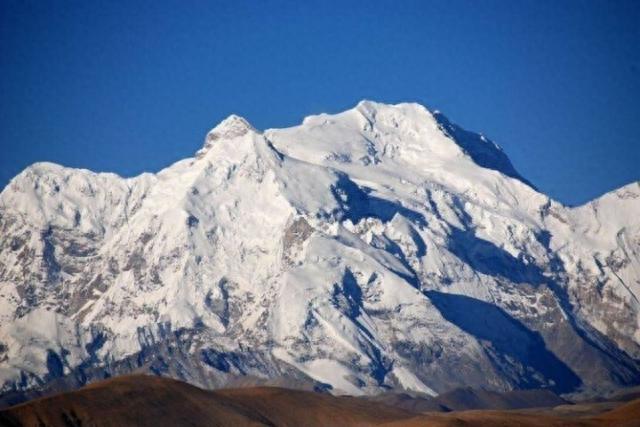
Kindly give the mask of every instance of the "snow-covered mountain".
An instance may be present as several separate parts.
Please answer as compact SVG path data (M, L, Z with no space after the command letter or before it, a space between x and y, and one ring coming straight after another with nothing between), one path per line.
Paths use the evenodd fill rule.
M366 101L340 114L307 117L300 126L259 132L241 117L231 116L210 131L201 151L157 173L128 178L38 162L15 177L0 195L0 380L3 394L55 384L73 386L114 374L146 370L210 387L232 384L266 383L326 389L335 394L374 394L392 389L434 394L462 385L498 390L549 387L558 392L600 392L640 381L640 185L636 182L577 208L566 207L537 191L516 171L503 151L486 137L466 131L417 104L387 105Z

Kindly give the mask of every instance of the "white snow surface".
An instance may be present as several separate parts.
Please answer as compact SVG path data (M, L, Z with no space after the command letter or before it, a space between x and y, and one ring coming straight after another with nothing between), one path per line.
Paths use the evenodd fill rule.
M640 184L635 182L574 209L550 199L505 168L503 150L482 136L474 134L463 144L425 107L411 103L392 105L364 101L346 112L306 117L300 126L258 132L244 119L233 115L210 131L200 152L157 173L128 178L37 162L15 177L0 195L0 378L5 390L33 387L57 376L56 359L65 375L74 373L83 362L102 368L141 352L149 339L160 340L164 329L200 331L187 350L195 356L208 345L232 355L251 347L340 394L374 394L390 389L432 394L466 383L502 389L556 384L569 376L546 372L543 365L508 349L490 332L494 316L507 316L519 325L511 333L516 344L528 340L541 345L580 379L582 389L609 386L591 374L553 333L560 324L568 328L562 340L574 339L594 348L616 348L592 353L609 373L640 360ZM628 383L639 381L633 367L621 369ZM258 375L269 377L272 371L253 366ZM98 333L108 338L92 349Z

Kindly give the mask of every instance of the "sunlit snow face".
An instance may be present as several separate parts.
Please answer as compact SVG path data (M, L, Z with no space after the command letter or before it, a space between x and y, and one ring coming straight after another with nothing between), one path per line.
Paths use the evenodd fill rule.
M73 373L86 363L99 371L113 365L126 372L131 360L174 374L180 370L195 382L220 384L242 375L266 378L284 373L322 384L337 394L373 394L388 389L416 391L429 394L460 385L503 388L550 387L562 392L575 390L580 383L596 390L635 378L632 358L640 355L637 299L640 191L634 183L580 208L567 208L539 193L517 174L502 151L484 137L465 131L416 104L387 105L365 102L341 114L307 117L300 126L259 132L239 116L231 116L208 133L204 146L193 158L182 160L159 172L127 179L44 163L34 165L15 178L0 197L0 248L0 376L8 388L28 372L26 386ZM585 356L578 361L567 356L569 346ZM613 346L622 351L612 354L599 349ZM593 333L584 335L580 325L587 325ZM156 366L159 357L170 362Z

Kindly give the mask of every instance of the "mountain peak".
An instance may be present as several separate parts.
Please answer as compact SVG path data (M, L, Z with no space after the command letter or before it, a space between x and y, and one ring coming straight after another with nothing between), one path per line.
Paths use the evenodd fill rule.
M428 109L424 106L418 103L412 102L406 102L394 104L390 104L382 103L370 100L361 100L353 109L368 117L375 116L380 112L385 111L395 112L397 114L405 116L410 116L414 118L418 117L422 118L425 112L426 113L430 114Z
M257 132L255 128L244 118L235 114L231 114L211 130L208 135L214 134L221 138L233 138L244 135L249 132Z
M634 183L579 209L565 207L508 177L517 174L501 149L481 135L469 132L415 103L391 105L366 101L344 113L315 115L298 126L257 133L245 119L232 115L210 131L198 158L179 161L156 174L129 179L42 163L27 170L0 199L0 406L15 395L83 383L133 370L188 379L195 384L225 386L259 378L349 395L374 394L386 391L432 394L461 386L498 390L542 387L561 393L597 392L640 383L640 214L640 188Z
M360 109L375 109L388 104L382 104L375 101L364 99L360 101L359 101L356 106L355 108Z
M208 133L206 137L204 146L196 153L196 157L200 158L206 153L217 140L224 139L233 139L244 136L249 133L259 133L247 120L240 116L233 114L231 114L212 129Z

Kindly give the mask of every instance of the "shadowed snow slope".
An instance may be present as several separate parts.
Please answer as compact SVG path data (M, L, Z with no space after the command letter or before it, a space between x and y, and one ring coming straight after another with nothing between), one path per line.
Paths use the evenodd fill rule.
M635 182L578 208L568 208L540 193L518 174L502 150L484 137L466 131L417 104L387 105L366 101L341 114L308 116L300 126L258 132L246 120L232 115L211 131L199 153L156 173L127 178L42 163L34 164L12 180L0 195L0 380L5 403L42 390L71 388L108 376L142 370L176 378L204 387L238 384L277 384L356 395L392 390L432 394L465 385L499 391L547 387L559 393L593 393L640 383L640 186Z

